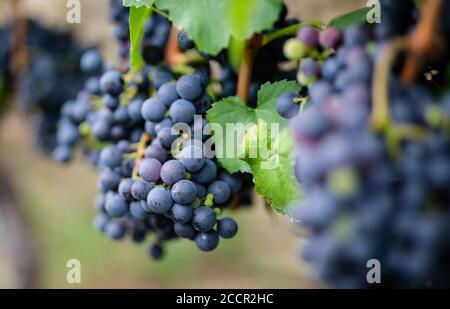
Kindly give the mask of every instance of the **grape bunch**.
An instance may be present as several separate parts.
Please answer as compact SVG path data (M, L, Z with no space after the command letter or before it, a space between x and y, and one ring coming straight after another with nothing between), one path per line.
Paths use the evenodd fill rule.
M144 29L144 37L141 43L141 52L144 59L147 64L152 65L158 64L163 60L165 48L170 35L171 27L171 23L164 17L158 14L153 14L152 18L149 18L145 24ZM130 43L129 20L130 9L123 6L123 0L110 0L110 18L115 24L114 36L119 45L118 46L118 54L124 61L128 61L129 57Z
M298 147L295 169L296 176L306 195L295 215L296 222L310 231L309 240L302 251L303 258L310 262L317 277L333 287L346 288L372 287L366 280L368 260L377 259L381 264L381 286L386 287L449 287L450 269L445 261L450 253L449 237L450 199L448 188L450 181L450 143L448 127L450 122L450 93L439 98L425 85L403 86L394 74L389 79L389 107L391 119L389 130L381 132L370 126L375 105L383 103L373 101L371 95L374 85L373 74L386 42L371 40L376 36L367 27L349 27L339 37L343 38L342 45L335 54L323 62L320 77L308 88L309 104L300 114L296 109L290 122ZM284 94L278 102L291 100L298 94Z
M10 69L10 64L13 56L11 43L12 25L8 25L0 31L0 40L5 43L0 47L0 94L1 106L6 105L6 97L13 85L17 85L18 102L26 111L32 114L35 140L44 151L51 151L55 147L56 127L62 103L75 95L85 82L88 76L81 71L79 65L80 58L85 50L69 33L60 33L46 27L32 20L26 20L27 33L26 48L28 52L28 61L24 72L18 76L14 76ZM57 42L57 48L54 47Z
M114 240L122 239L127 232L135 242L143 242L146 234L153 234L156 238L149 251L152 258L157 259L163 257L163 242L179 237L193 240L201 251L212 251L218 246L220 237L226 239L234 237L237 232L237 224L234 219L227 217L219 219L222 209L229 206L233 198L242 188L242 176L229 174L220 168L214 158L206 155L204 143L207 137L203 132L208 124L204 119L194 119L196 115L200 116L205 114L212 102L205 90L208 81L204 75L193 74L183 76L176 82L166 82L158 89L156 97L146 99L140 106L140 116L145 122L145 130L139 143L139 147L146 147L137 152L130 141L124 140L108 145L100 152L98 166L101 171L98 186L100 193L96 201L96 207L99 213L94 222L95 227ZM184 133L176 129L181 124L185 126Z
M310 89L316 82L319 78L329 76L337 73L340 68L332 61L324 61L337 53L342 44L343 38L342 32L334 28L329 27L322 31L312 26L300 27L296 37L286 41L283 48L284 53L287 58L292 60L299 61L297 80L301 88L300 93L286 93L279 97L276 102L276 110L282 118L290 119L297 116L302 106L306 105L309 97L317 92L315 89ZM346 78L342 77L339 81L341 89L346 86ZM352 37L353 40L360 40L356 37ZM343 55L337 55L337 57L343 57ZM348 36L353 36L350 32ZM320 86L315 86L315 88L320 88Z

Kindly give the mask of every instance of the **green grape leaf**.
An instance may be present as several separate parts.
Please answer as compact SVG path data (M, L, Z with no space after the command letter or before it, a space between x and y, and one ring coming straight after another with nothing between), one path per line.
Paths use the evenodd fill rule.
M137 72L141 70L145 65L141 50L141 43L144 33L144 25L147 20L151 17L152 13L151 8L147 7L134 7L134 6L130 8L129 24L130 28L130 68L132 72Z
M123 6L128 7L136 7L138 8L144 6L151 7L155 2L155 0L123 0Z
M243 41L250 38L253 34L272 27L273 23L277 20L282 4L282 0L185 0L157 0L156 5L159 9L168 10L170 18L177 27L186 31L191 39L195 42L199 50L206 53L216 55L224 48L228 46L231 38Z
M250 108L238 97L230 97L215 103L207 114L207 119L211 126L214 133L212 138L215 144L216 153L219 162L228 172L233 173L240 171L252 173L256 189L272 206L278 212L285 213L292 202L300 196L299 189L292 172L292 159L294 146L287 125L287 121L277 114L275 107L276 97L286 92L299 92L299 87L296 82L283 80L272 84L268 82L262 86L258 94L258 103L256 108Z
M361 25L367 22L367 16L371 9L370 7L364 7L334 18L329 24L328 26L334 28L343 29L352 25Z
M262 154L256 159L248 159L247 161L251 168L254 179L256 191L263 196L277 212L285 214L289 212L292 203L300 198L300 191L293 174L294 151L293 150L295 146L293 138L289 129L285 128L277 135L274 138L271 142L272 149Z

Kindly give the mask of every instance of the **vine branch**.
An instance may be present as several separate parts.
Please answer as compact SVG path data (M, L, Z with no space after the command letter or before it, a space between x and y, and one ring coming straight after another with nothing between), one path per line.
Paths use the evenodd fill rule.
M135 162L132 175L132 179L137 179L139 175L138 174L138 169L139 163L142 159L144 157L145 151L145 150L147 146L151 140L151 136L147 133L143 133L141 136L136 153L135 158Z
M423 6L422 15L416 28L412 35L408 41L408 47L409 53L401 78L404 84L408 85L414 82L422 66L423 59L433 55L438 51L442 49L442 43L441 38L438 34L439 18L442 12L443 0L428 0L428 2Z
M253 69L255 55L257 50L262 46L263 40L263 36L260 34L255 34L247 43L245 50L244 56L240 67L237 90L237 94L243 101L247 103L249 91L249 87L251 80Z

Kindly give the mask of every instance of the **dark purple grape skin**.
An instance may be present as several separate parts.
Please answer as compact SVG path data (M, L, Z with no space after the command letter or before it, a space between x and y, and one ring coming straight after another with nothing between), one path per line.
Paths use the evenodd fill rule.
M152 158L144 158L139 164L139 169L138 167L139 174L142 178L148 182L157 182L160 178L161 163L157 160Z
M217 233L218 232L212 231L210 232L204 232L200 233L195 237L195 241L197 246L201 251L208 252L212 251L217 248L217 247L219 243L219 237Z
M318 45L319 43L319 32L315 27L309 26L305 26L300 29L298 33L298 37L302 43L303 42L306 45L314 47Z
M165 184L172 185L179 181L183 180L185 176L186 172L186 171L183 165L177 160L169 160L163 164L160 172L161 176L161 179Z
M218 233L220 237L227 239L233 238L237 233L238 231L238 226L235 220L229 217L227 217L218 221L217 230Z
M276 106L275 106L278 113L281 117L288 119L290 119L298 115L300 108L299 104L295 103L294 104L294 99L297 98L297 94L293 93L285 93L277 98L276 102Z

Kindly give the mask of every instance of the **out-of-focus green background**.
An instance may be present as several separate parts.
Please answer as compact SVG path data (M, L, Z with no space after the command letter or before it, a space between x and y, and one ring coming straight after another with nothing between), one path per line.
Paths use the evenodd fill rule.
M199 252L191 242L184 240L168 243L166 257L162 262L154 263L146 255L147 246L137 246L128 241L114 243L96 232L91 226L94 211L92 206L96 191L97 172L87 165L79 158L69 167L58 166L45 155L39 152L33 143L32 130L26 117L19 110L14 110L0 121L0 161L8 170L14 184L19 202L32 232L39 261L37 286L47 288L236 288L308 288L320 286L311 278L307 265L301 261L296 253L301 241L291 223L285 218L266 211L261 200L256 196L254 207L234 213L240 226L239 234L234 240L223 241L215 252L207 254ZM87 44L99 43L110 59L114 60L115 49L113 45L112 30L107 18L108 0L82 0L82 23L78 25L68 25L65 20L67 0L23 0L22 11L49 26L74 31L77 37ZM306 20L318 19L325 22L338 15L366 4L366 0L288 0L291 15ZM66 281L66 262L73 257L81 261L82 281L80 285L69 285ZM13 287L11 269L7 261L4 246L0 246L0 287ZM0 25L8 21L10 13L5 6L5 0L0 0Z

